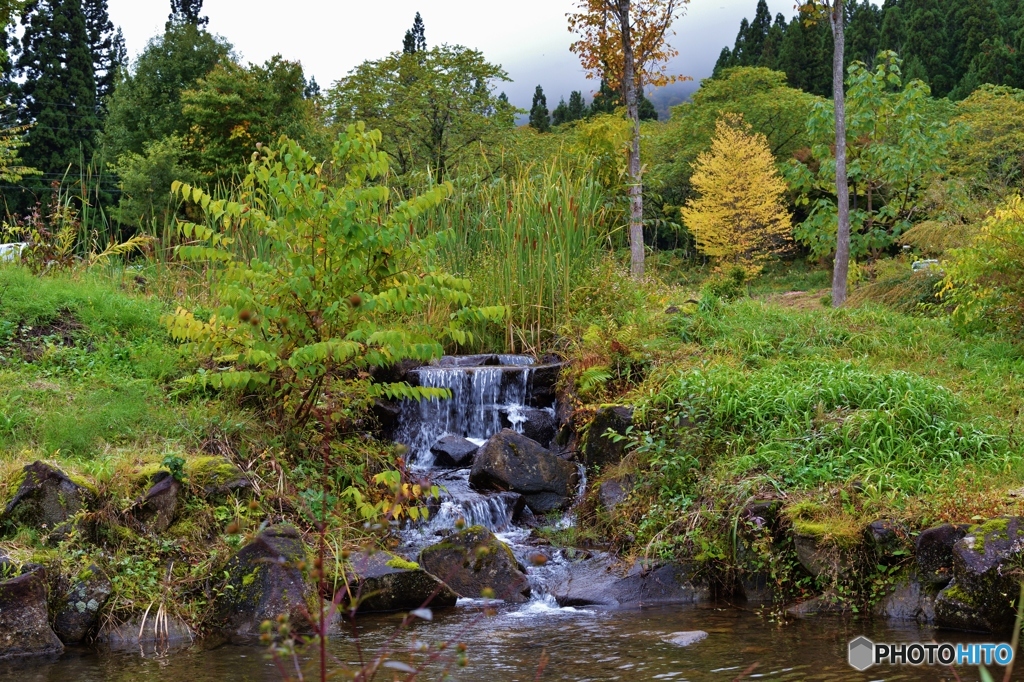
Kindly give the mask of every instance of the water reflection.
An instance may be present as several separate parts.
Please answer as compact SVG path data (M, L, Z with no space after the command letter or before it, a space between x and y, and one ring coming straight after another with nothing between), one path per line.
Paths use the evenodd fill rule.
M414 664L425 659L426 653L411 653L418 643L433 645L440 641L465 642L470 659L467 669L450 668L453 679L504 682L535 680L541 660L547 659L540 680L613 680L732 681L748 670L744 680L946 680L953 682L954 674L935 667L885 667L857 673L845 664L847 642L862 633L877 641L985 641L985 637L914 627L893 630L865 621L824 617L776 626L750 612L731 608L655 608L639 610L557 609L535 602L518 609L500 609L495 616L483 616L480 605L470 605L436 614L433 622L418 621L415 626L395 637L395 617L376 617L360 621L362 650L374 652L391 640L394 648L403 652L399 659ZM269 681L282 679L273 664L258 647L223 646L205 651L200 647L162 654L71 651L55 661L9 666L0 673L0 680L70 682L157 680L200 682ZM707 639L684 649L663 641L673 633L699 629L710 633ZM352 661L358 658L352 636L333 639L330 652L339 660ZM963 682L977 682L978 676L974 669L957 670ZM438 661L422 679L439 679L444 666ZM391 679L393 670L376 679Z

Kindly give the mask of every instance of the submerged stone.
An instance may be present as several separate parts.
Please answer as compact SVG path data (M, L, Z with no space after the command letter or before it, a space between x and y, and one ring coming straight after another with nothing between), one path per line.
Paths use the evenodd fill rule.
M265 620L274 620L281 615L289 616L293 629L300 631L308 629L307 589L302 570L306 560L305 546L299 532L289 524L268 527L236 553L226 565L227 578L224 587L215 602L215 624L231 639L244 639L259 636L261 623Z
M681 647L687 647L702 641L708 637L708 633L701 630L687 631L671 633L670 635L663 637L663 641Z
M100 642L113 649L129 649L137 651L137 646L156 645L160 647L177 647L192 644L196 635L185 621L156 607L151 607L147 612L137 613L124 620L108 621L101 628L96 638Z
M51 628L47 609L48 589L45 570L39 565L27 565L19 576L0 582L0 659L28 656L53 655L63 652L63 644Z
M519 565L510 549L488 530L481 526L474 526L448 536L444 541L424 548L420 554L419 563L424 569L447 585L459 596L470 598L491 597L513 603L524 603L530 595L530 587L523 568Z
M932 625L935 620L935 603L936 595L927 583L923 585L915 576L900 582L889 595L875 606L875 614L891 622L914 622L925 625Z

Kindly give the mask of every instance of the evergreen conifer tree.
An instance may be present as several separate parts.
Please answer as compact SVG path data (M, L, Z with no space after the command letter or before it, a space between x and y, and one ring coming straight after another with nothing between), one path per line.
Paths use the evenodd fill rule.
M107 0L82 0L82 10L85 18L87 33L93 61L97 103L102 107L109 96L113 93L118 69L124 67L126 60L126 49L123 35L120 29L115 30L108 13Z
M71 169L77 168L91 159L99 124L94 59L86 18L81 0L36 0L25 7L22 21L24 30L15 70L19 83L16 94L19 123L33 125L26 137L27 144L23 157L25 164L44 172L43 182L58 179Z
M529 115L529 125L540 132L550 132L551 122L546 102L546 97L541 86L539 84L535 90Z
M557 126L567 123L568 107L563 96L560 100L558 104L551 113L551 119L552 125Z
M168 18L168 24L172 23L189 24L194 26L203 27L207 26L209 22L208 17L200 16L202 9L204 0L171 0L171 12Z
M587 106L585 102L581 91L572 91L569 100L567 108L567 122L583 119L587 113Z
M407 54L413 54L426 51L427 47L425 36L425 26L419 11L415 16L412 28L407 31L403 41L403 52Z

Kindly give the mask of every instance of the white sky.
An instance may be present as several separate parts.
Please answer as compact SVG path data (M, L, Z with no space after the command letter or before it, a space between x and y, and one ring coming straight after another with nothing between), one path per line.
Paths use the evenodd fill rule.
M580 89L589 97L597 83L586 80L576 57L568 49L572 39L564 17L576 4L571 0L311 0L206 0L204 12L210 19L209 30L228 38L244 61L260 63L277 53L302 63L308 77L312 75L324 89L365 59L376 59L400 48L405 31L411 26L416 10L423 15L428 45L459 44L481 50L489 61L501 64L515 82L501 85L516 106L528 108L536 84L543 85L550 109L573 89ZM698 79L709 76L722 46L732 46L741 18L752 18L758 0L691 0L685 16L675 24L676 35L672 42L681 54L671 65L673 72ZM162 32L169 10L169 0L108 0L111 20L123 29L130 57L138 55L150 37ZM794 0L769 0L770 11L793 15Z

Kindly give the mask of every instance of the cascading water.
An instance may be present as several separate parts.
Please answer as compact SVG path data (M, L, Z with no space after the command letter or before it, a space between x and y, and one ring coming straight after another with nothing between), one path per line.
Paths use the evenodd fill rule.
M537 404L531 391L533 373L537 366L531 357L512 355L446 357L431 365L412 370L420 386L449 389L451 398L406 401L402 404L395 440L409 447L408 462L410 467L428 475L443 491L441 502L426 522L410 527L403 532L403 545L411 555L454 529L460 520L468 526L481 525L491 530L512 549L518 560L526 567L533 596L532 608L558 608L547 589L547 581L568 563L560 550L545 549L543 568L531 560L538 550L527 542L531 531L516 525L517 514L523 510L522 499L515 493L474 491L468 483L469 469L441 469L434 466L435 457L430 449L444 436L458 436L479 445L505 427L524 433L530 410L547 412L553 419L554 405ZM564 527L572 524L571 510L557 524ZM586 478L581 474L581 487Z
M409 464L417 469L429 469L435 460L429 449L442 437L449 434L468 439L479 445L507 426L521 432L524 421L523 411L527 403L532 358L524 356L500 355L495 357L500 365L474 366L458 365L455 358L445 358L436 366L426 366L413 370L422 387L447 389L452 393L449 399L425 399L417 402L404 401L395 440L410 447Z

